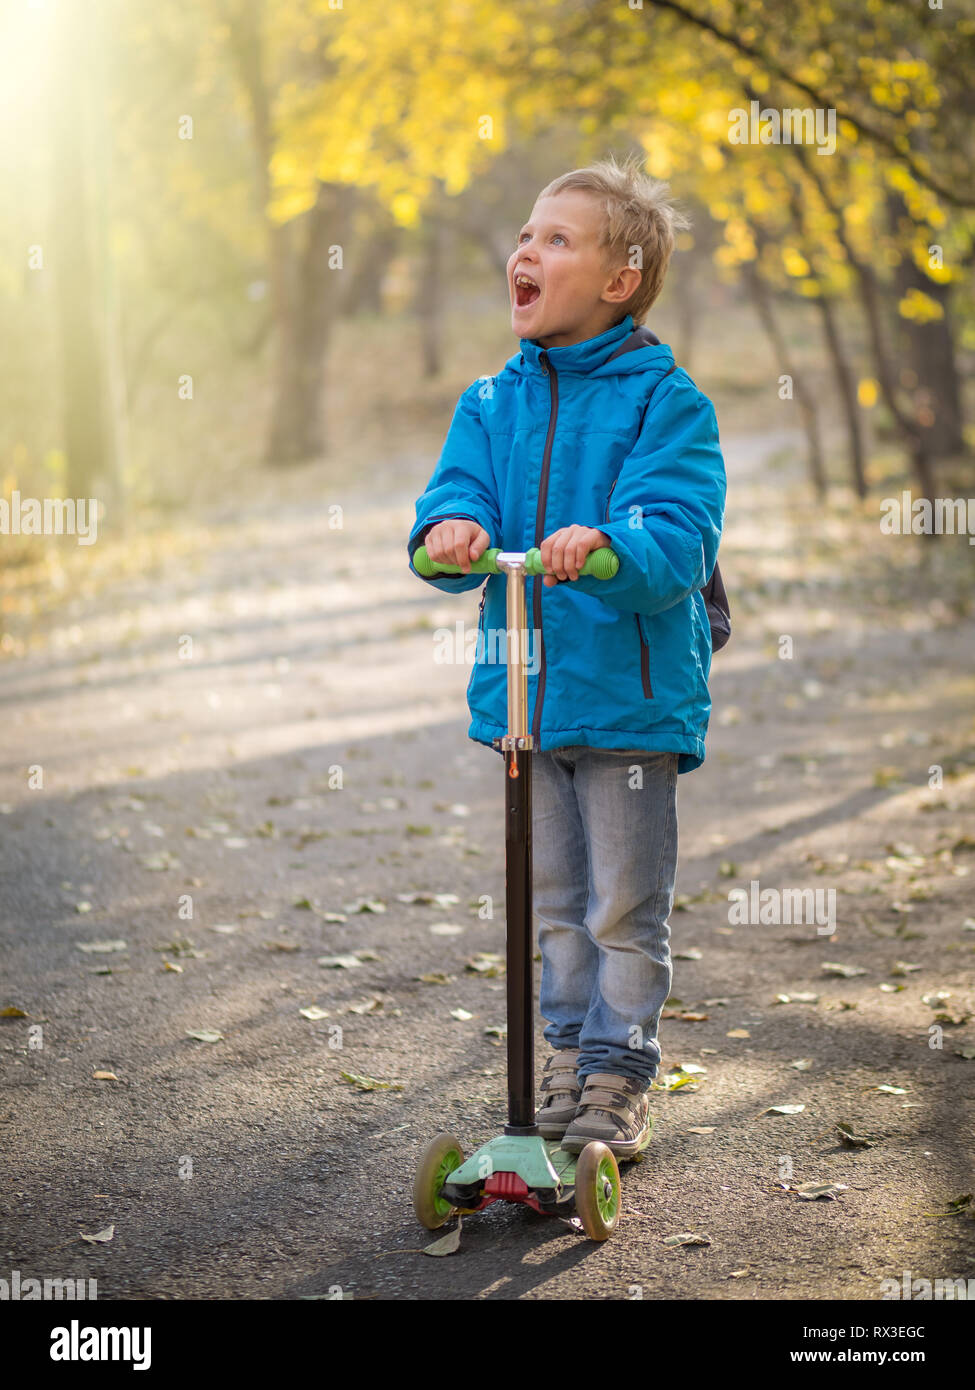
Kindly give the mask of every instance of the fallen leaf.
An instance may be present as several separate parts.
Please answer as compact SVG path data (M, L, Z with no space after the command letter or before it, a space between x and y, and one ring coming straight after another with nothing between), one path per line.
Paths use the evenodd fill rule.
M785 1104L768 1108L761 1114L778 1114L789 1115L803 1112L806 1108L804 1104Z
M690 1127L686 1132L699 1135L705 1135L715 1132L715 1127L705 1126L700 1126L698 1127Z
M459 1021L469 1021L475 1016L463 1008L458 1008L451 1011L450 1016Z
M93 1071L93 1079L117 1081L120 1080L115 1073L110 1071Z
M115 1228L113 1224L92 1235L86 1234L79 1231L80 1238L85 1241L91 1243L107 1243L113 1239Z
M810 1059L800 1059L789 1064L792 1068L803 1072L809 1070L812 1066L814 1062Z
M668 1246L706 1246L712 1243L709 1237L695 1233L682 1233L665 1238L662 1243Z
M801 1199L812 1200L823 1198L834 1200L837 1193L848 1190L848 1185L833 1182L825 1183L817 1181L811 1181L791 1188Z
M902 1095L907 1093L907 1089L886 1084L882 1084L872 1088L866 1089L887 1094Z
M433 934L441 936L448 936L459 935L465 930L464 926L450 923L437 923L429 926L428 930Z
M505 957L497 953L485 952L477 952L474 957L466 962L465 970L491 978L498 977L505 973Z
M77 942L76 946L80 950L87 953L107 953L128 950L127 942L121 939L90 942Z
M694 961L703 959L703 953L700 949L693 947L689 947L682 951L673 953L673 958L679 960L687 960Z
M933 1015L934 1021L947 1026L961 1026L969 1022L972 1016L970 1012L962 1010L957 1010L953 1012L946 1010L940 1010Z
M379 1089L385 1089L401 1091L404 1087L403 1083L380 1080L370 1077L343 1071L340 1076L358 1089L365 1091L371 1091Z
M179 964L166 960L163 964L164 970L175 973L183 973L183 967Z
M726 1033L726 1037L735 1038L750 1038L751 1034L748 1030L741 1028L730 1030Z
M351 1012L360 1015L378 1011L384 1007L385 1001L382 996L377 995L373 995L362 1001L348 1005L345 1012Z
M303 1017L312 1021L316 1021L330 1017L329 1013L318 1006L308 1006L310 1007L300 1009L299 1012Z
M400 893L396 895L398 901L406 903L432 904L442 908L451 906L460 901L458 895L447 893L437 893L424 891L407 893Z
M835 1125L841 1140L847 1147L856 1148L866 1148L873 1147L874 1140L866 1136L856 1134L850 1124L846 1122L840 1122Z
M698 1081L694 1074L688 1073L682 1068L674 1068L665 1075L662 1083L654 1083L657 1088L672 1092L687 1088L692 1091L698 1089Z
M951 997L951 992L947 990L941 990L934 993L930 993L922 996L921 1002L932 1007L937 1007L945 1000Z
M420 982L432 985L445 985L454 981L455 977L449 975L443 972L431 972L415 978Z
M0 1011L0 1018L8 1017L11 1018L21 1018L29 1016L25 1011L13 1005L6 1007Z
M327 956L318 959L318 964L324 968L349 969L360 966L364 963L357 955L351 954Z
M193 1039L208 1043L215 1043L223 1039L223 1034L216 1030L185 1030L187 1036Z
M462 1216L459 1215L457 1225L455 1229L423 1249L424 1255L439 1256L446 1256L457 1252L460 1247Z
M866 970L862 967L835 962L826 962L821 965L822 972L830 974L840 976L844 978L852 978L856 976L867 974Z
M180 867L180 862L177 857L166 850L156 854L143 855L139 857L144 867L153 871L163 871Z

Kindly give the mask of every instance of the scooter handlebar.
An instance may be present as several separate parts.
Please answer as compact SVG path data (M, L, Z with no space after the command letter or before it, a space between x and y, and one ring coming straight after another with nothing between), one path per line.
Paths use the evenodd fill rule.
M580 570L580 576L605 580L614 577L619 567L619 557L610 547L602 547L590 552ZM413 564L418 574L425 578L430 578L440 574L460 574L465 573L460 566L432 561L428 555L425 546L420 545L413 556ZM500 572L497 563L497 556L502 553L501 548L491 548L475 561L471 562L469 572L494 574ZM538 576L546 574L538 547L526 551L526 574Z

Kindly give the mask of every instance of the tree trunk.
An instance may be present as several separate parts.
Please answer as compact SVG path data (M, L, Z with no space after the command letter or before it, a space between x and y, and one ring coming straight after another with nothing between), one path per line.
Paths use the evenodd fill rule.
M347 287L343 293L339 312L341 317L350 317L360 314L382 315L383 310L382 287L386 272L399 247L401 230L398 226L386 220L382 213L376 213L381 219L369 232L356 260L355 267L347 281Z
M872 266L857 256L847 235L843 212L832 195L811 153L799 145L793 147L806 173L834 218L834 231L857 278L858 291L867 324L874 364L882 396L908 450L912 467L923 497L934 497L935 480L930 455L920 425L901 404L893 366L888 351L882 287Z
M674 285L677 308L678 329L679 333L676 358L679 363L690 375L693 371L692 356L698 317L698 306L695 269L694 264L690 257L684 257L679 265Z
M305 242L297 269L295 293L278 342L278 364L271 427L264 461L273 464L286 464L323 456L327 449L324 418L325 359L331 328L336 317L342 290L342 269L330 266L330 246L346 249L356 191L351 185L320 183L315 207L303 218Z
M445 286L449 283L447 220L445 215L443 181L437 178L433 191L424 211L421 267L414 304L414 311L419 319L422 357L422 375L426 380L438 376L441 370L444 327Z
M790 377L801 420L808 442L807 462L811 482L819 498L824 499L828 491L817 414L811 397L802 385L791 358L787 344L775 318L768 290L755 265L749 264L743 267L745 282L759 318L771 344L781 372Z
M852 480L857 495L861 500L867 496L863 441L860 412L853 373L841 339L832 301L823 294L815 299L822 318L825 338L832 363L848 431Z
M340 306L344 269L329 267L329 247L333 245L347 251L355 193L353 186L319 183L315 205L294 223L274 224L268 212L272 194L270 166L273 149L273 130L265 69L264 0L242 0L230 17L230 45L251 110L255 145L258 193L267 235L271 306L276 342L274 393L264 462L285 464L321 456L326 450L324 419L324 362L330 328ZM295 248L300 233L305 237L300 252Z
M934 460L963 452L962 412L958 373L949 311L950 287L932 282L916 264L909 252L904 251L894 273L894 289L898 300L917 289L941 306L941 318L916 321L897 316L898 358L908 365L909 379L901 382L913 397L916 417L927 451ZM908 210L900 192L889 192L887 196L888 221L892 235L899 236L905 218L910 222Z
M54 271L59 332L64 446L67 458L67 493L75 498L93 495L93 488L102 484L117 501L117 450L109 337L106 234L96 218L96 208L106 196L105 172L96 155L97 141L105 136L98 119L101 94L92 71L103 27L100 5L94 11L71 5L64 7L54 28L55 54L51 101L53 224L44 260Z

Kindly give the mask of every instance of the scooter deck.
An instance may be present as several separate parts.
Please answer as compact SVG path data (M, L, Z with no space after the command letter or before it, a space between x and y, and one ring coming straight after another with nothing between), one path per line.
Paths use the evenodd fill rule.
M498 1200L518 1202L527 1205L544 1214L571 1214L574 1203L576 1169L579 1156L562 1149L559 1139L546 1139L540 1136L520 1136L500 1135L487 1142L458 1168L449 1173L439 1195L463 1213L476 1212ZM631 1156L619 1156L618 1162L639 1161L652 1136L653 1122L641 1149Z

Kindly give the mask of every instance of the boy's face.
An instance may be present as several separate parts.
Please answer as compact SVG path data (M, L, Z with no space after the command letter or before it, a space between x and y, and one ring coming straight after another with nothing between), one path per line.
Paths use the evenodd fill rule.
M517 235L517 247L508 262L507 273L512 309L511 327L519 338L536 340L543 348L582 342L604 332L625 313L624 304L640 283L641 272L632 266L609 270L599 240L601 213L597 199L583 190L567 190L556 195L538 198L529 220ZM520 274L527 275L538 286L537 292L514 283Z

